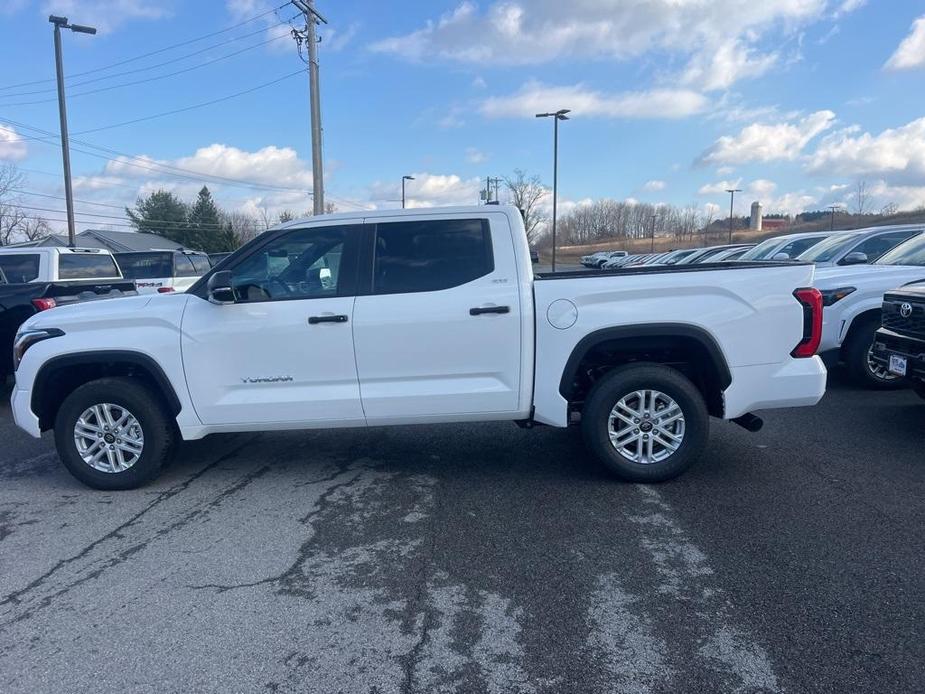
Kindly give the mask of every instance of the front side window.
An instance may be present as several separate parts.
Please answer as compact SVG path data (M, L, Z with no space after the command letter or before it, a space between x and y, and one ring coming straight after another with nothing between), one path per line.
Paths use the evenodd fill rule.
M384 223L377 225L373 280L373 291L377 294L432 292L459 286L490 274L494 269L490 232L486 220L449 220Z
M59 279L68 280L112 278L121 277L120 272L113 257L108 254L100 254L64 253L59 255Z
M270 242L232 268L233 287L238 301L243 302L334 297L350 295L354 290L354 273L347 268L345 248L352 248L354 239L362 230L362 225L320 227L289 231Z
M859 244L851 252L860 252L865 254L870 262L877 259L900 244L921 232L917 231L907 231L887 233L872 237Z
M27 283L37 279L39 274L40 256L37 254L4 254L0 256L0 267L9 283Z

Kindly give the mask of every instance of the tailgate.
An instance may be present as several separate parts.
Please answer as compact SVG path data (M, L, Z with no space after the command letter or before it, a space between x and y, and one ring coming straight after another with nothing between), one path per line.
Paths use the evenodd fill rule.
M57 282L47 285L46 292L40 295L44 298L52 298L60 306L81 302L117 298L137 295L137 291L133 280L122 280L104 281L82 280L71 282Z

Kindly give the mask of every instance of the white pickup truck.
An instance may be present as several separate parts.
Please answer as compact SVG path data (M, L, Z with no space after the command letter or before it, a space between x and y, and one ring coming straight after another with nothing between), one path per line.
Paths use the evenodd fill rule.
M761 425L753 410L816 404L824 392L827 372L815 353L821 330L821 295L813 287L812 265L771 263L640 267L625 270L534 275L520 212L514 207L475 207L331 215L287 224L260 236L214 268L185 294L143 296L42 312L22 326L16 345L16 381L11 403L16 423L35 437L52 428L61 460L78 479L98 489L135 488L158 474L178 438L190 440L221 432L508 420L527 426L581 424L588 448L616 475L634 481L663 481L681 473L704 451L711 416L731 419L754 431Z

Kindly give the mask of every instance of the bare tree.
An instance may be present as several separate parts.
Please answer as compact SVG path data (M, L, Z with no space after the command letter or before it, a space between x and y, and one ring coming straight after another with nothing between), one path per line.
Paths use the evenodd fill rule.
M510 195L511 203L520 209L522 213L528 241L533 243L539 232L539 226L546 220L546 216L539 207L539 203L548 192L537 175L529 177L523 170L516 169L512 177L504 177L504 183Z
M221 215L222 222L230 228L235 239L235 243L238 248L256 237L267 228L263 226L263 221L259 221L256 217L240 212L223 212Z
M0 246L8 245L14 241L19 235L27 216L20 206L20 197L17 192L23 185L26 177L12 164L0 165Z
M869 211L870 202L870 198L868 190L868 185L866 179L858 181L855 193L855 212L859 215L863 215Z
M888 217L896 215L898 211L898 205L894 202L890 202L882 207L880 214L882 216Z

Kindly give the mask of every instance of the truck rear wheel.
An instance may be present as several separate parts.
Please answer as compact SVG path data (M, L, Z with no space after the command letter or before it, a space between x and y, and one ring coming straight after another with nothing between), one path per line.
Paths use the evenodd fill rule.
M59 457L71 474L86 485L100 490L120 490L136 488L156 477L173 451L175 439L174 427L160 400L145 386L126 378L104 378L84 384L72 392L62 403L55 420L54 434Z
M873 359L872 354L872 349L877 330L881 326L878 320L868 320L853 331L844 349L843 356L845 364L852 379L857 385L873 389L891 389L900 388L906 385L903 380L889 372L886 367Z
M582 414L582 428L586 444L609 471L624 480L635 482L663 482L680 475L696 461L705 448L709 431L709 415L703 397L693 383L677 370L658 364L640 363L614 369L596 383L586 401Z

